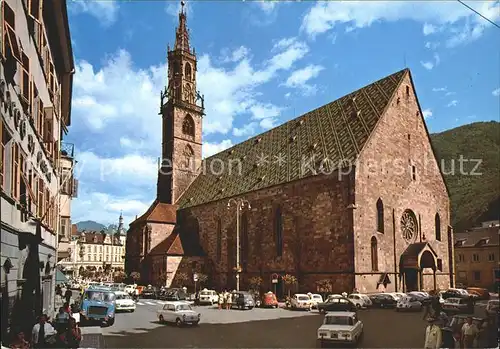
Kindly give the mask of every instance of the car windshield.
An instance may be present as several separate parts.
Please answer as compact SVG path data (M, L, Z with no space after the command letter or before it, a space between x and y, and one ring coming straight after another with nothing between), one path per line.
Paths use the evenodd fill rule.
M110 302L115 300L115 296L114 293L107 292L101 291L87 291L85 294L85 299L91 300L94 301L99 301Z
M211 295L211 292L209 291L202 291L201 290L200 295Z
M353 320L351 317L347 316L327 316L326 318L325 316L324 324L329 325L351 325L353 324Z
M131 299L131 297L127 294L119 294L117 295L116 296L116 300L120 300Z
M319 295L314 295L313 294L312 299L319 299L317 300L321 299L321 296Z
M181 311L192 310L191 306L188 304L181 304L176 307L176 311Z
M298 300L301 301L308 301L309 299L309 297L305 296L298 296Z

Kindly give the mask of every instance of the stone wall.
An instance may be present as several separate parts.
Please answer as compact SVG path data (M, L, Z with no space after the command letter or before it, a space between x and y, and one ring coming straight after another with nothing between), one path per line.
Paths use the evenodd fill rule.
M334 281L335 292L352 288L353 282L351 275L353 268L353 242L347 205L346 179L339 180L337 174L327 176L320 175L302 180L245 194L245 198L251 203L251 210L247 211L248 229L248 257L247 265L241 276L241 289L248 288L248 280L253 276L262 276L264 289L271 287L271 274L276 273L280 275L289 274L296 276L299 282L298 289L302 291L316 290L316 281L326 279ZM236 211L234 206L227 208L228 201L224 200L186 209L199 221L201 245L214 265L211 277L218 288L235 288L235 274L233 269L236 265ZM274 227L275 215L277 207L281 207L283 222L283 253L281 257L277 256ZM217 223L220 218L222 224L221 259L217 260Z
M439 287L449 287L449 262L447 229L450 223L449 199L437 162L434 157L424 121L408 74L390 105L385 116L381 118L374 133L368 141L356 167L356 207L354 221L356 248L355 264L357 273L356 286L362 291L371 291L376 289L376 285L381 273L392 273L388 290L394 290L396 283L401 288L395 277L399 272L399 264L400 256L411 242L428 241L442 262L443 270L438 272ZM400 219L407 208L415 213L419 229L417 233L411 241L405 240L402 236ZM373 273L371 265L371 248L370 241L373 236L377 239L378 249L378 273ZM384 233L377 231L377 214L376 203L379 198L384 202ZM435 224L435 216L437 212L440 217L441 241L436 241ZM415 180L412 174L412 166L415 166Z

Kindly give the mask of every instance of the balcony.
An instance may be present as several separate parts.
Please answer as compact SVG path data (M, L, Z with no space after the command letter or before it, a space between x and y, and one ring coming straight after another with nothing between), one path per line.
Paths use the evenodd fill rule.
M62 156L70 158L74 158L74 144L71 143L61 142L61 156Z

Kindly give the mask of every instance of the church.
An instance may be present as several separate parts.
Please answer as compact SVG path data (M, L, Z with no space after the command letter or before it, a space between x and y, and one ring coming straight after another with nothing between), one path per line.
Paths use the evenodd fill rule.
M204 287L247 290L260 277L262 291L274 290L280 298L287 292L349 292L357 288L360 292L428 290L448 288L454 284L453 249L449 194L433 150L409 68L398 71L347 95L210 157L202 160L202 128L204 113L204 98L196 89L197 60L195 51L190 44L185 11L180 10L174 48L168 48L168 85L161 96L162 138L162 162L159 168L156 199L145 213L130 224L126 245L125 269L128 275L138 272L141 284L194 287L198 275L205 274Z

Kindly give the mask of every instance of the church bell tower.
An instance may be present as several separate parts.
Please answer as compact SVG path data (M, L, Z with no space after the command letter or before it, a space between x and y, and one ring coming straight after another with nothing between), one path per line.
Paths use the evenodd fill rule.
M204 114L204 105L203 96L196 90L196 82L197 62L195 50L191 48L189 33L186 22L186 13L184 7L184 2L180 2L182 6L179 15L179 22L176 32L175 45L173 49L168 48L168 85L161 95L162 137L162 157L159 169L157 189L157 200L163 203L174 204L195 178L201 165L202 145L202 118Z

